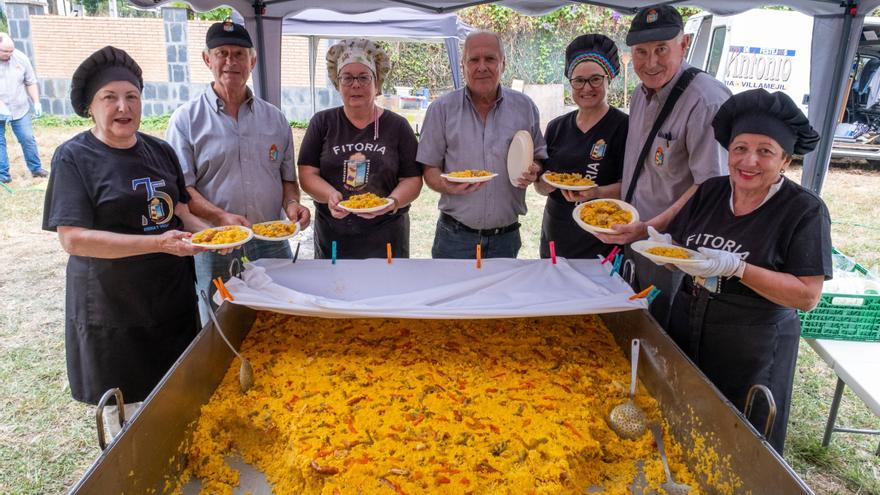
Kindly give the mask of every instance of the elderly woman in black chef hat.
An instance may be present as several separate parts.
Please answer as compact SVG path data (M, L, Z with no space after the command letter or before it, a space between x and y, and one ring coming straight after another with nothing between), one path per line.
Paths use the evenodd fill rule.
M550 121L545 134L548 156L544 166L545 172L577 173L594 181L598 187L581 192L559 190L542 180L535 182L535 189L547 198L541 230L540 255L544 258L550 257L549 242L554 240L557 254L569 258L592 258L609 250L608 246L575 225L571 215L576 202L600 198L619 198L623 160L628 129L628 115L608 104L607 96L610 83L620 72L618 50L612 39L600 34L586 34L577 37L566 47L565 74L571 85L571 96L578 109Z
M824 281L832 277L830 215L821 198L783 176L794 155L812 152L820 138L798 107L787 95L758 89L737 94L722 105L712 123L716 139L728 150L729 177L708 179L672 221L666 236L651 232L652 240L664 239L702 252L704 260L675 265L689 275L675 296L668 333L728 399L742 411L749 388L758 383L770 388L778 408L769 441L781 455L783 449L800 333L797 310L808 311L817 305ZM751 422L762 432L768 415L763 400L757 400Z
M53 157L44 210L43 229L57 232L62 246L70 255L67 268L65 329L68 378L74 399L94 405L105 391L116 386L122 390L129 414L145 399L197 333L199 327L194 280L193 254L202 250L185 241L190 233L210 226L189 212L183 175L173 149L163 141L139 132L143 82L141 68L125 51L108 46L90 55L74 73L71 86L71 104L78 115L92 118L94 126L59 146Z

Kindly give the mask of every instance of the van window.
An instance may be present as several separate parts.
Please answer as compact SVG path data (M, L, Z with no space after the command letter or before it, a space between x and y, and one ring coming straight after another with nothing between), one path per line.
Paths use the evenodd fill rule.
M706 71L713 76L717 76L719 67L723 53L724 44L727 30L726 26L721 26L713 29L709 56Z

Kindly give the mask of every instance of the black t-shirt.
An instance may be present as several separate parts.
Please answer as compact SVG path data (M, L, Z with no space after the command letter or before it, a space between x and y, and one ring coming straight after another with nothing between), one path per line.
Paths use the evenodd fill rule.
M729 176L711 178L703 183L671 223L667 231L676 242L691 249L705 247L745 254L746 261L752 265L797 276L823 276L829 280L833 274L831 259L830 215L823 201L816 195L786 178L778 191L765 203L747 215L735 216L730 208L731 186ZM743 285L736 282L737 292L761 297Z
M625 148L628 129L628 115L611 106L607 112L588 132L582 132L577 126L576 119L578 111L576 110L556 118L549 123L545 135L548 157L543 168L547 171L585 174L600 186L612 184L621 181ZM560 191L556 190L548 196L552 199L575 207L563 197Z
M111 148L95 137L89 130L60 145L53 156L51 174L44 205L43 230L56 231L58 226L73 226L125 234L149 235L160 234L170 229L182 229L182 222L173 213L175 204L189 202L182 172L176 154L166 142L138 132L136 145L128 149Z
M319 167L321 177L347 198L353 195L370 192L384 198L392 192L402 178L422 176L422 168L415 160L418 143L413 130L405 118L386 110L379 117L379 139L373 140L375 122L362 129L356 128L345 115L342 106L318 112L311 120L301 145L298 160L299 165ZM381 222L382 217L370 220L365 220L350 214L344 219L353 222ZM329 218L329 210L326 204L316 202L316 207ZM401 208L401 214L409 208Z

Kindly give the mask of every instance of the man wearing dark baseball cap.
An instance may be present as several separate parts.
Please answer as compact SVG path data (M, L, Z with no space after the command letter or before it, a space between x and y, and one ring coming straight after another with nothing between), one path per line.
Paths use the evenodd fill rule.
M206 45L209 50L223 45L230 45L239 46L247 48L253 48L253 44L250 35L243 25L237 24L229 20L222 22L218 22L212 25L207 32L206 37Z
M203 60L213 76L212 84L195 99L179 107L172 115L165 136L178 155L192 209L215 226L242 225L289 219L305 229L310 221L310 210L299 203L300 193L293 156L294 148L291 129L285 116L277 107L253 94L246 84L257 61L251 38L245 27L228 20L211 25L207 32ZM225 274L232 259L245 256L249 259L292 257L288 243L254 240L232 253L222 256L215 250L195 255L197 287L211 295L214 291L212 280ZM209 319L206 306L200 301L200 313L203 324Z
M663 233L670 221L694 193L698 185L710 178L726 174L727 153L714 139L711 122L717 110L730 97L730 91L717 79L692 67L684 61L687 45L683 32L683 19L673 6L663 5L641 9L634 17L625 42L631 49L633 67L641 82L634 91L629 112L629 130L626 143L620 198L636 206L642 221L615 227L617 234L599 234L599 239L610 244L628 244L649 236L648 227ZM650 307L652 313L665 329L671 302L669 295L675 294L682 277L680 273L665 270L627 247L627 257L636 263L635 288L639 289L653 284L662 291Z

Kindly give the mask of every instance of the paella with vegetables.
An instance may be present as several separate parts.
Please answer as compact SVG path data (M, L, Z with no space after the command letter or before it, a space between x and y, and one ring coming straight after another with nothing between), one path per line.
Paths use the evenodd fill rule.
M241 349L254 368L256 383L247 393L240 392L236 362L203 410L186 451L188 462L181 484L191 477L200 478L202 493L232 493L240 474L226 463L226 458L235 454L264 473L275 494L417 494L421 493L502 494L584 493L587 488L601 487L602 493L628 493L641 468L650 491L656 491L664 477L651 434L624 441L605 422L610 410L628 397L629 363L597 316L490 320L323 319L260 313ZM667 434L667 445L676 479L697 486L684 462L681 446ZM649 421L664 423L656 402L640 384L634 402L646 411Z

